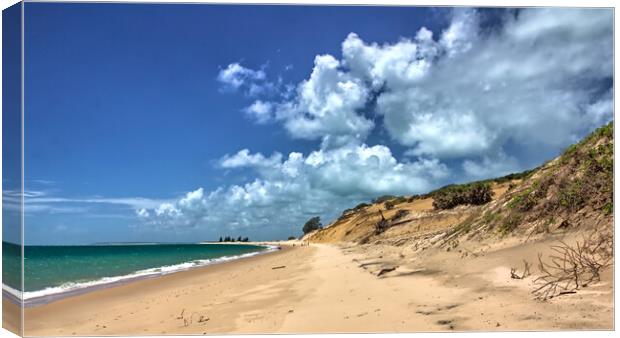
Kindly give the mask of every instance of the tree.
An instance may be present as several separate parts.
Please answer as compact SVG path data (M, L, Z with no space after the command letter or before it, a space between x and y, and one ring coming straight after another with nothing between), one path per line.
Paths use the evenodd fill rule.
M220 236L220 243L222 243L222 236Z
M290 236L289 235L288 240L296 240L296 237L294 236Z
M320 217L316 216L317 217L313 217L306 222L303 227L303 233L306 234L308 233L322 228L322 225L320 221Z
M242 241L245 242L249 242L249 238L248 237L244 237Z

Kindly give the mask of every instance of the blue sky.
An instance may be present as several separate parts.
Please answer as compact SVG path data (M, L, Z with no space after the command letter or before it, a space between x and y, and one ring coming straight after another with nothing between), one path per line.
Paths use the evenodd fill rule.
M518 11L460 9L348 7L79 4L27 3L25 12L26 150L26 242L32 244L71 244L110 241L191 241L217 239L220 235L247 236L254 239L284 238L298 234L305 219L317 214L327 223L345 208L385 193L404 194L420 193L445 184L505 174L536 166L611 118L612 12L608 10L530 10Z

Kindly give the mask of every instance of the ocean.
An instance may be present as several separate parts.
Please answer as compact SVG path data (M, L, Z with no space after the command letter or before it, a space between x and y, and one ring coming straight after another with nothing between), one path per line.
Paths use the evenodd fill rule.
M239 244L232 245L226 244L117 244L111 245L59 246L26 246L24 252L24 292L24 299L27 304L44 303L70 294L84 292L90 289L135 279L161 275L216 263L252 256L276 249L273 247ZM3 291L15 294L20 288L19 245L3 242Z

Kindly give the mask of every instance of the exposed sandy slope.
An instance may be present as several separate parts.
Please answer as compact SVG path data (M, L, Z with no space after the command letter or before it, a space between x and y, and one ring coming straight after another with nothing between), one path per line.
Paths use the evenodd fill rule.
M433 198L425 198L399 204L393 209L388 211L383 204L373 204L351 215L335 222L324 229L310 236L309 240L313 242L322 243L358 242L373 233L375 224L381 219L380 212L389 220L395 217L400 210L405 210L409 213L397 221L398 225L392 227L381 237L390 238L398 237L409 238L413 235L419 235L448 228L459 223L465 219L479 208L471 207L464 208L462 207L438 212L433 209ZM500 184L493 184L492 189L494 193L493 199L497 200L507 192L510 182Z
M354 246L347 248L321 244L304 247L297 246L283 251L238 261L136 282L65 299L46 305L26 310L26 335L121 335L244 333L372 332L398 332L466 330L599 329L613 329L610 273L606 273L603 282L592 288L545 302L532 300L528 284L532 279L514 280L509 278L510 266L520 266L522 257L530 259L545 243L487 252L476 258L462 258L460 252L431 252L427 255L410 255L392 246ZM399 268L378 278L376 267L381 265L390 266L392 257L399 257ZM362 269L361 263L380 262Z

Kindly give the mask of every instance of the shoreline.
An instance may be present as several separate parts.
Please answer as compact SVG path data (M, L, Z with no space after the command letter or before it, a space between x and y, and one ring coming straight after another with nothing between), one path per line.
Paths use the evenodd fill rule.
M264 248L259 251L236 255L184 262L172 265L162 266L135 271L124 275L110 276L104 277L90 281L74 283L66 283L62 285L54 287L49 287L40 290L23 292L23 296L20 297L20 292L7 285L2 284L2 297L18 305L23 297L23 303L25 308L35 307L69 297L77 296L98 290L115 287L145 279L157 278L168 275L191 270L240 260L281 250L281 245L277 245L273 243L267 244L258 244L254 242L247 242L245 243L229 243L232 245L251 245ZM218 243L198 243L205 245Z
M433 251L399 258L399 269L380 275L372 270L392 263L386 260L394 248L387 246L370 246L315 244L304 246L283 245L282 249L273 253L139 281L63 299L50 303L25 309L25 335L32 336L185 335L189 334L366 333L489 331L594 330L613 330L613 305L611 275L607 271L603 276L603 282L575 295L560 297L547 302L536 301L530 296L532 279L518 280L510 279L510 268L521 263L521 257L531 259L550 243L540 242L490 250L478 258L462 258L459 252Z
M179 299L185 288L190 284L193 291L202 290L203 280L217 281L217 277L223 273L235 275L239 269L252 269L253 265L272 261L292 251L292 247L282 245L280 250L271 251L267 254L256 255L242 259L224 262L227 264L214 264L151 278L143 279L66 298L24 309L25 327L24 335L35 336L97 335L139 335L148 332L155 334L176 333L181 331L170 330L168 326L160 332L152 331L153 327L158 327L155 320L160 323L163 318L173 322L172 327L180 327L179 322L184 320L177 318L189 302L185 302L170 314L153 317L149 307L140 308L144 303L144 297L153 297L151 301ZM121 325L112 330L106 330L110 324L92 324L99 317L105 317L105 322L120 321L125 317L148 317L154 321L151 325L144 325L134 322L123 321ZM157 311L170 311L169 307L161 303ZM3 306L10 304L3 299ZM279 270L272 270L278 273L284 273ZM189 315L195 317L195 311Z

